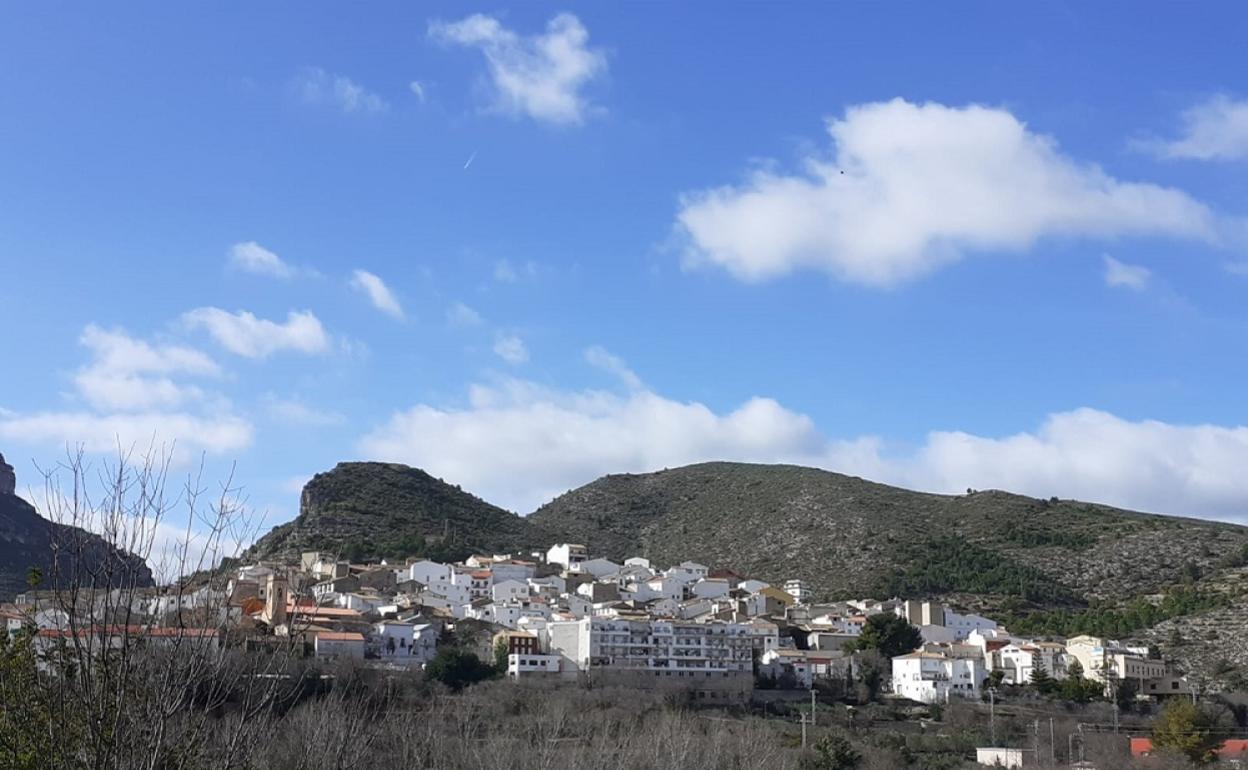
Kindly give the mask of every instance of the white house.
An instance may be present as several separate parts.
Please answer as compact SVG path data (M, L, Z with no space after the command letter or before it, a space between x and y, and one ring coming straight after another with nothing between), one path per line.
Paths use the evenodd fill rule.
M488 570L484 570L468 568L453 569L451 581L454 585L468 588L471 599L476 599L489 597L494 575Z
M793 649L775 649L764 652L759 659L759 672L778 680L788 676L792 678L796 687L809 690L817 679L844 679L849 669L850 659L841 651L798 650Z
M652 564L650 560L642 557L630 557L624 561L624 566L630 566L641 567L649 570L653 569Z
M761 580L751 579L741 581L738 585L737 588L747 593L752 594L770 586L770 584Z
M518 601L524 599L528 599L530 595L530 590L527 582L516 580L506 580L494 583L491 587L491 598L496 602Z
M556 654L520 653L509 653L507 672L508 677L513 679L527 676L542 675L551 675L559 673L561 656Z
M691 599L680 604L677 614L679 618L689 620L706 616L711 614L713 609L713 605L711 601L706 599Z
M351 592L336 595L335 604L340 607L357 611L363 613L376 609L388 603L389 599L376 594L367 594Z
M432 659L436 652L437 630L433 625L406 621L388 620L379 622L373 625L375 647L381 659L413 665L421 665Z
M671 575L688 575L691 581L707 578L709 571L709 567L705 565L692 561L685 561L669 569L666 574Z
M715 599L725 597L729 594L730 590L729 580L720 578L702 578L692 585L692 593L695 597L707 599Z
M922 638L925 643L951 643L959 640L959 638L956 632L952 629L942 625L919 625L918 629Z
M484 618L508 628L519 628L521 620L527 618L547 619L551 614L550 607L544 603L524 601L511 601L507 602L492 603L489 608L493 618Z
M941 653L927 652L916 652L892 658L892 687L895 694L913 700L926 703L947 703L951 697L978 698L984 681L987 677L987 671L982 658L953 658Z
M547 552L546 557L547 563L560 565L569 570L575 565L585 561L588 557L587 548L581 544L565 544L553 545Z
M1004 675L1003 681L1009 684L1024 685L1029 683L1034 672L1041 669L1054 678L1061 679L1066 678L1066 668L1065 657L1062 645L1050 643L1010 643L996 650L994 660L999 666Z
M616 574L620 571L621 565L615 563L607 559L601 558L581 560L573 566L569 567L570 571L592 575L596 579Z
M574 594L565 594L561 599L561 603L567 608L568 612L578 618L588 617L593 611L593 603L584 597Z
M813 596L805 581L798 579L791 579L785 581L783 588L784 592L792 596L795 601L800 604L807 604Z
M531 589L531 593L546 595L557 597L567 592L567 580L557 574L540 578L530 578L526 581Z
M646 603L646 608L649 614L653 617L660 617L673 618L677 616L681 608L681 603L669 598L663 597L648 600Z
M536 565L531 562L509 559L494 562L490 567L495 582L512 580L524 582L536 576Z
M1012 748L980 747L976 749L976 763L982 765L1009 769L1025 767L1024 756L1027 749Z
M780 649L779 629L778 624L755 618L741 624L748 627L753 648L759 654Z
M999 626L997 622L988 618L974 614L962 614L946 609L944 613L944 626L954 631L957 640L966 640L972 632L982 632L995 631Z
M645 582L645 586L649 588L653 595L648 598L669 598L679 602L684 600L688 576L667 574L669 575L657 576Z
M439 583L450 583L452 575L451 566L427 560L422 560L409 565L405 569L397 571L400 582L411 580L429 586Z

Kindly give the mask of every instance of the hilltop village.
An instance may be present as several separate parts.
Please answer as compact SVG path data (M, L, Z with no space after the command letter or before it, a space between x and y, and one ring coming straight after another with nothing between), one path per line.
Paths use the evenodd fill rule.
M1024 638L981 615L959 612L935 602L900 598L819 603L800 579L775 584L691 561L663 567L638 556L619 563L591 556L582 544L560 543L540 553L475 555L457 564L423 560L354 564L323 552L304 552L297 563L259 562L235 566L218 579L134 592L126 624L99 625L98 635L139 634L150 638L199 632L219 636L221 644L248 638L283 638L299 642L305 656L323 660L347 659L380 668L424 668L449 640L518 679L552 677L649 689L682 690L696 701L726 705L747 701L756 688L810 690L822 682L852 681L865 629L880 618L898 618L916 629L911 645L891 656L891 674L879 682L884 693L925 704L983 698L990 687L1082 678L1108 698L1126 686L1139 699L1193 694L1193 686L1149 647L1096 637ZM11 633L33 623L39 644L52 645L73 625L69 609L58 605L48 592L30 591L0 609Z

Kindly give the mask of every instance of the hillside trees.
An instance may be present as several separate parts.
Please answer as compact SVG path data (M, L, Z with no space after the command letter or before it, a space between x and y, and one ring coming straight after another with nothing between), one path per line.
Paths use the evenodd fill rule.
M1176 752L1199 764L1207 764L1216 758L1214 751L1220 743L1220 737L1214 732L1215 721L1209 713L1190 701L1178 699L1168 703L1154 722L1152 730L1152 742L1157 749Z

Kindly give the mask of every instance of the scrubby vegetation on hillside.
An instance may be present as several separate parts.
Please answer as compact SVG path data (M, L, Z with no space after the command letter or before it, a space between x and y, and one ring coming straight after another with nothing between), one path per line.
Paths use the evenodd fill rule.
M460 559L476 550L499 551L543 543L545 539L532 533L532 526L522 518L412 467L385 463L341 463L332 470L315 476L303 489L299 518L276 528L254 545L251 555L262 558L291 557L302 551L325 550L355 561L416 556L448 560Z
M1225 607L1229 602L1227 597L1219 593L1210 593L1184 588L1179 588L1164 595L1159 602L1139 597L1120 606L1096 606L1078 609L1043 610L1007 616L1004 620L1013 633L1028 635L1047 635L1070 636L1085 634L1117 639L1126 638L1141 630L1149 628L1163 621Z
M952 536L928 538L915 544L900 547L903 568L882 581L875 595L886 596L925 597L956 593L966 593L1013 597L1044 605L1071 605L1080 601L1072 590L1039 570L1020 564L1015 560Z

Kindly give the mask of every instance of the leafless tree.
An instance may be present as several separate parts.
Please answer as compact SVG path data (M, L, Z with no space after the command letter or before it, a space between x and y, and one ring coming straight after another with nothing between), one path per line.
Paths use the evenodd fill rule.
M293 686L290 663L296 658L297 637L274 638L258 652L243 652L248 621L230 601L226 576L214 570L224 556L236 556L252 533L246 503L228 480L209 498L198 473L175 491L169 486L171 452L155 449L139 456L124 451L94 470L81 450L44 474L43 513L54 522L51 564L30 605L38 620L34 644L39 671L34 696L47 706L48 726L64 739L49 741L48 766L105 769L200 767L211 743L213 768L243 766L245 753L267 716ZM164 586L153 586L153 574Z

